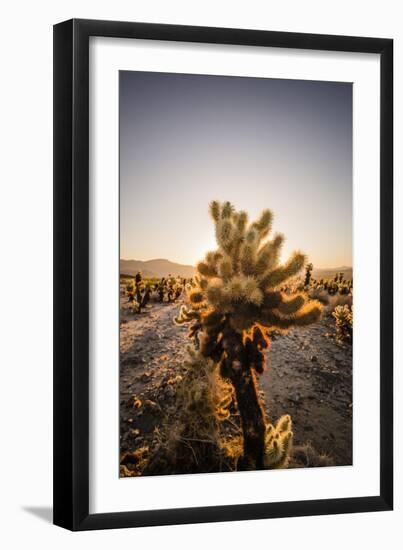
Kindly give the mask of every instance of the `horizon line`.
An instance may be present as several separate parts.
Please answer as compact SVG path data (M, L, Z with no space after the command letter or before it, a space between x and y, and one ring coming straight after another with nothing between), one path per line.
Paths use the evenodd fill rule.
M161 261L165 261L183 266L190 267L194 267L196 270L196 265L170 260L167 258L157 257L159 258L151 258L147 260L143 260L136 258L126 258L120 257L120 261L129 261L142 262ZM346 265L344 264L336 266L316 266L312 261L307 263L313 263L314 269L320 269L335 270L343 268L353 269L353 265Z

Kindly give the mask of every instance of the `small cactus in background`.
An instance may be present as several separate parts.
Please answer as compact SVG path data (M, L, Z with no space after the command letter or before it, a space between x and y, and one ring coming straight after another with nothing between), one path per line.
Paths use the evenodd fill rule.
M195 285L189 292L190 309L182 307L176 323L191 323L190 336L194 338L201 354L219 366L221 375L232 382L240 415L243 434L243 455L239 464L240 469L263 469L266 463L267 423L256 385L256 374L264 371L266 353L270 345L269 333L274 330L286 330L293 327L309 325L320 318L323 307L319 302L311 300L303 293L286 294L280 290L286 281L300 272L306 261L304 254L296 251L285 264L281 265L279 260L284 237L278 233L268 240L272 222L272 212L265 209L254 223L249 223L247 213L243 211L236 212L231 204L214 201L210 206L210 213L214 221L218 249L207 254L205 260L197 265L198 274Z
M304 287L309 287L310 285L313 267L313 265L312 263L308 263L306 266L305 279L304 283Z
M352 342L353 336L353 310L347 305L340 305L336 306L332 314L335 319L336 329L336 336L339 341L348 342Z
M327 287L328 294L332 296L336 295L338 292L338 283L337 283L333 280L334 281L329 281Z
M162 304L164 298L165 286L165 278L162 278L158 284L157 290L159 298L159 300Z
M141 313L142 309L146 307L150 300L151 294L153 289L153 285L146 281L144 281L140 272L135 275L134 281L129 282L126 286L126 291L128 298L128 302L131 306L131 311L134 313Z
M146 284L144 292L141 298L141 302L140 309L145 308L148 303L150 299L151 290L151 286L150 284Z
M128 301L129 303L133 303L135 301L135 297L134 290L129 290L127 291Z
M137 303L139 304L139 308L141 308L142 296L143 285L141 273L139 272L138 272L135 277L135 292Z
M179 277L173 278L175 277L161 278L154 286L154 290L157 293L160 303L166 302L170 303L176 301L181 296L183 289L185 285L181 277L177 276Z
M130 281L130 282L126 284L126 291L128 294L134 292L134 286L132 281Z
M339 285L339 293L342 295L347 295L349 294L351 290L349 286L349 285L344 282Z

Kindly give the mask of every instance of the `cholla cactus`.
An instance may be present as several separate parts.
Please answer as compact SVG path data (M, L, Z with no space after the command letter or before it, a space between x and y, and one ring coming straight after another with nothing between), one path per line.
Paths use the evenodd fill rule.
M165 278L162 278L159 282L157 288L157 292L159 297L159 301L162 303L164 299L165 285L166 285Z
M347 305L337 305L332 314L335 319L336 329L336 335L338 340L346 342L352 342L353 336L353 310Z
M337 294L338 292L339 287L337 283L333 281L329 281L327 287L328 294L333 296Z
M161 278L159 282L155 284L154 290L156 291L159 297L159 300L161 303L166 302L170 303L175 301L180 298L185 284L181 277L177 277Z
M126 284L126 290L127 294L132 293L130 292L134 292L134 286L132 281L128 281L130 282Z
M344 283L340 283L339 286L339 293L342 295L348 295L350 292L350 288L348 284Z
M304 285L305 287L309 287L310 285L313 267L313 265L312 263L308 263L306 266L305 278Z
M151 291L151 286L150 284L146 284L144 292L142 295L141 300L140 309L145 308L147 305L150 299Z
M293 434L291 430L292 426L291 416L287 415L283 415L278 421L275 426L269 423L266 428L265 443L265 467L268 469L274 469L283 468L288 465L292 442Z
M286 294L280 290L286 281L298 273L305 264L306 258L302 253L296 251L284 265L279 263L281 249L284 238L279 234L268 240L272 222L272 213L265 209L257 220L249 225L247 212L236 212L229 202L221 204L215 201L210 204L210 212L215 224L218 249L208 253L205 259L197 265L198 276L195 287L190 290L189 299L192 310L182 307L176 323L191 323L190 336L196 339L201 353L219 365L222 376L230 380L234 386L236 398L241 417L243 436L243 457L240 463L241 469L260 469L265 467L265 439L267 426L262 406L257 393L255 374L263 372L266 352L270 346L269 333L273 330L286 330L292 327L308 325L319 319L323 308L319 302L310 300L304 293Z
M142 276L140 272L138 272L135 277L135 289L136 299L138 303L140 308L141 308L142 296L142 292L144 287L142 279Z

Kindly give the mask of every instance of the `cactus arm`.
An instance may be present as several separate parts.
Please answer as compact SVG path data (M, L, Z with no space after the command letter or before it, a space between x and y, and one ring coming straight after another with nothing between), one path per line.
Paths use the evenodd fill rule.
M275 269L264 275L260 282L262 288L270 288L278 286L291 277L297 274L302 268L305 262L305 255L299 252L295 252L291 257L286 264Z
M310 300L312 301L306 303L294 316L294 321L296 326L306 326L314 323L318 321L321 317L323 311L323 307L321 303L315 300Z
M304 305L306 300L303 294L298 294L288 300L283 294L282 296L282 300L277 307L280 313L287 315L296 314Z
M267 242L259 249L258 256L256 264L256 273L260 275L265 273L276 268L278 263L284 238L282 234L277 234L272 241Z

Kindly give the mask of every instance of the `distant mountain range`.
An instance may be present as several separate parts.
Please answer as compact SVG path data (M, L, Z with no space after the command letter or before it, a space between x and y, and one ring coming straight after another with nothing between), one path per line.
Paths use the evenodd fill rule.
M173 262L166 259L155 259L146 261L134 260L128 260L120 259L120 274L134 276L137 272L141 272L143 276L147 278L156 277L156 278L167 277L168 275L185 277L186 278L192 277L195 273L195 267L190 265L185 265ZM342 272L345 279L352 279L352 268L347 266L332 268L318 268L313 270L313 278L320 279L334 278L335 273Z
M353 279L353 272L352 267L344 266L333 268L321 268L313 269L313 277L316 279L329 279L334 277L336 273L340 273L340 272L344 274L344 279L349 280Z
M169 276L167 275L178 276L188 278L192 277L196 271L194 266L178 264L179 263L172 262L166 259L155 259L146 261L132 260L126 260L120 259L120 273L133 276L138 272L142 273L143 277L149 278L154 277L159 278Z

